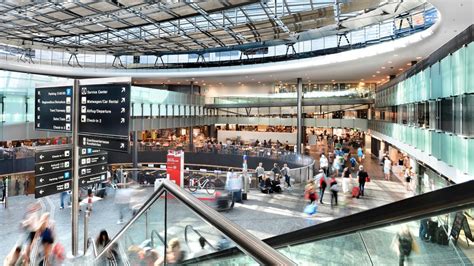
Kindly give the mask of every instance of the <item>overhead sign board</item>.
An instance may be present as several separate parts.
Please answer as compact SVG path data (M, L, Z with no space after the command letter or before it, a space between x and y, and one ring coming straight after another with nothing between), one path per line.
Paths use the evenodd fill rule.
M88 134L105 135L109 137L128 138L129 134L130 106L130 96L131 88L130 84L121 83L123 84L112 84L90 85L80 86L79 123L79 134Z
M79 135L79 145L82 147L87 147L92 148L112 151L127 152L129 151L129 142L128 138L126 139L110 138L99 136L89 136Z
M35 93L35 129L38 130L58 131L65 132L71 132L72 126L72 116L73 88L69 86L66 87L36 88Z
M46 162L51 161L68 159L72 158L72 149L69 148L67 149L50 150L44 151L37 151L35 154L35 162L38 163Z
M35 198L39 198L51 195L62 192L71 190L71 182L72 181L68 180L67 181L63 181L59 182L49 185L37 187L35 189Z
M46 174L48 173L60 171L70 169L72 166L72 162L71 158L66 160L56 161L47 162L43 163L35 164L35 174L38 175Z
M79 177L81 178L86 176L99 174L103 173L107 171L107 167L106 164L98 164L100 165L95 165L83 167L79 169Z

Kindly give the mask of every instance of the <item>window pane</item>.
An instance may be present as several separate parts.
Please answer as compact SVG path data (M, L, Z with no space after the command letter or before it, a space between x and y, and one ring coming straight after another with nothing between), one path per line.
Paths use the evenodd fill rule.
M441 130L448 132L453 132L454 130L453 115L453 102L452 98L446 98L441 100Z
M463 97L462 114L463 112L462 119L462 134L466 136L474 136L474 94L470 94L468 95L464 95Z

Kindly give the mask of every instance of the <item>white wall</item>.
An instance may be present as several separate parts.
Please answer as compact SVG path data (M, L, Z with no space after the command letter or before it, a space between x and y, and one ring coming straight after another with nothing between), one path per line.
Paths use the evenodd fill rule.
M276 142L278 139L282 143L288 142L288 143L293 145L296 144L297 134L295 133L291 133L269 132L264 132L242 131L232 131L218 130L217 134L217 138L219 142L224 142L228 139L234 139L238 137L245 142L246 141L254 141L258 139L262 144L264 140L272 140L272 142Z
M249 96L258 94L262 94L264 95L269 94L273 92L273 84L267 83L263 84L253 83L246 83L243 79L242 83L245 83L239 85L238 83L232 84L218 85L214 85L202 86L204 95L208 97L236 96Z

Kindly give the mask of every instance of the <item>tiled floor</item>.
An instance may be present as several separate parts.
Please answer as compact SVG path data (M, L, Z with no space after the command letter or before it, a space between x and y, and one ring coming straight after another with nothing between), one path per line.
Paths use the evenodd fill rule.
M303 210L307 203L303 197L303 185L295 184L293 190L287 190L280 194L263 194L256 190L250 191L247 201L242 204L237 203L232 211L222 213L229 219L261 239L288 232L379 206L411 196L411 192L407 192L403 184L398 181L385 181L380 167L376 161L370 158L363 162L373 181L366 184L366 196L359 199L352 198L350 194L339 193L339 206L332 209L329 204L330 196L328 191L324 197L325 204L319 205L317 214L312 216L304 215ZM346 236L342 238L323 242L313 245L309 249L289 248L284 251L290 256L298 255L295 261L308 262L304 256L313 256L320 259L319 264L350 264L355 261L350 256L340 260L337 256L333 257L334 261L328 260L325 251L334 254L355 248L366 255L365 249L370 245L375 253L372 259L378 264L384 262L383 256L379 257L380 249L376 249L378 242L392 240L394 233L386 237L387 232L370 231L363 235L365 242L360 242L360 236ZM0 237L2 241L0 245L0 258L4 258L13 246L24 238L24 233L20 230L19 225L26 210L26 206L36 200L32 197L20 196L10 198L7 210L0 207ZM94 203L93 211L89 224L89 236L96 236L101 230L106 228L110 235L114 235L124 226L116 223L119 216L120 206L115 203L114 192L112 189L105 199ZM197 229L206 233L211 241L215 242L219 239L218 234L183 206L177 203L169 208L173 210L168 217L168 231L173 237L177 237L183 240L186 225L191 224ZM71 238L70 221L70 209L59 210L59 195L54 195L41 200L45 210L50 211L55 222L58 239L70 253ZM161 235L163 232L163 205L156 205L148 217L149 231L156 229ZM137 241L141 242L140 237L145 238L146 234L140 235L145 223L142 218L133 228L133 233L129 239L139 236ZM80 247L82 251L83 231L83 212L79 217L79 231ZM141 192L141 196L153 193L151 189L146 189ZM132 213L126 205L126 219L130 219ZM360 265L370 264L366 258L360 258ZM386 255L396 262L396 255ZM357 239L351 244L351 238ZM427 250L436 250L427 246ZM355 256L355 254L344 252L349 255ZM412 233L416 235L415 226ZM316 253L315 247L320 247ZM357 181L353 180L354 186Z

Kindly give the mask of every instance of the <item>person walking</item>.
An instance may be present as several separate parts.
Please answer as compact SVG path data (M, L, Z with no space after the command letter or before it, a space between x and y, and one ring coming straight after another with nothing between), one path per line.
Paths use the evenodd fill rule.
M29 184L30 180L29 182L29 177L26 177L23 184L24 190L24 195L28 196L26 195L28 195Z
M327 186L326 176L323 170L324 169L320 169L318 175L316 175L316 179L318 183L319 181L319 186L320 192L319 190L320 202L322 204L324 204L322 200L324 195L325 190Z
M327 176L328 174L328 170L329 164L328 160L324 154L321 154L320 161L320 169L322 169Z
M260 162L256 169L255 169L258 181L258 184L260 184L263 179L263 178L265 174L265 169L263 168L263 164L264 163Z
M361 146L359 146L359 148L357 150L357 154L359 163L361 163L364 158L363 150Z
M329 186L330 186L330 190L332 194L331 195L331 208L338 205L337 198L337 194L339 190L335 176L333 175L331 178Z
M16 178L15 181L15 194L17 197L20 193L20 183L19 178Z
M343 193L346 193L350 191L350 188L349 188L352 175L350 171L349 167L345 167L342 174L342 185Z
M410 256L413 248L416 244L415 242L414 244L414 239L407 225L403 225L399 233L397 233L396 237L396 241L398 242L399 264L401 266L405 265L405 261L409 262L410 260Z
M390 176L392 163L388 156L386 156L383 163L384 167L384 172L385 180L389 181L390 180Z
M272 169L270 170L272 171L274 175L274 179L277 179L278 175L282 174L281 173L281 170L277 163L274 163L274 165Z
M287 183L287 188L290 189L291 187L291 185L289 173L290 169L286 163L285 163L282 169L281 170L281 174L285 179L286 185Z
M364 169L363 165L360 165L359 168L359 170L357 174L358 175L359 189L359 195L356 197L359 198L360 196L364 196L365 186L366 180L367 182L368 175L366 171L364 171Z

